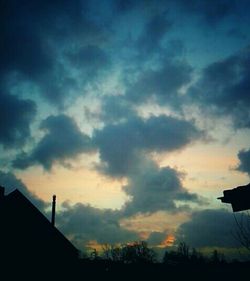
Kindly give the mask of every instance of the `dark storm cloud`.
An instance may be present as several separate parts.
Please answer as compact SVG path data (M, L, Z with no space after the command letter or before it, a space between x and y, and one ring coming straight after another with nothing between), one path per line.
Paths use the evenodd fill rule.
M38 143L29 155L23 154L19 155L13 163L13 166L17 168L24 169L32 165L39 164L43 166L45 170L50 170L55 161L62 162L68 158L73 158L79 154L85 152L89 152L93 150L93 147L91 143L90 137L81 132L78 127L74 120L69 117L65 115L61 115L57 116L51 116L44 120L41 124L40 128L46 132L44 136Z
M59 1L38 0L34 1L29 0L23 1L10 0L2 2L0 19L2 43L0 47L0 72L3 80L13 72L17 72L22 76L22 80L32 81L38 88L38 92L50 102L56 105L62 105L67 98L88 82L84 74L89 73L88 78L110 64L106 63L115 60L127 42L122 41L119 46L119 35L131 31L136 30L141 23L145 23L132 45L130 51L149 53L154 51L158 52L165 35L171 30L173 24L168 16L176 5L175 1L101 1L83 1L79 0L69 1L65 0ZM217 21L234 11L235 1L226 0L200 1L196 0L188 1L177 0L177 4L187 12L186 18L190 13L201 14L209 21ZM170 66L163 76L170 86L163 86L160 82L161 93L178 87L174 86L179 80L189 80L188 74L184 75L185 69L189 72L189 67L182 70ZM138 26L129 22L125 30L116 29L113 27L123 19L124 12L138 13ZM149 86L150 91L155 90L152 84L163 81L152 79ZM69 66L66 62L69 54L73 63ZM112 59L108 58L107 49L111 52ZM131 62L130 66L134 64L133 57Z
M123 189L131 198L130 202L126 203L124 210L125 215L132 215L138 213L153 213L160 210L172 211L176 211L179 209L175 201L181 201L185 203L191 202L203 204L201 197L200 199L196 194L188 192L182 185L181 179L184 176L173 168L167 167L160 168L152 161L145 159L140 159L142 160L129 176L128 181L128 185L124 186ZM179 208L187 208L187 206Z
M101 67L108 63L108 59L104 51L98 47L93 45L94 46L88 45L78 50L74 54L74 52L68 55L71 62L75 67L93 68L96 70Z
M117 243L134 241L138 240L138 235L134 232L123 229L119 224L120 213L121 212L107 209L100 209L78 203L78 204L71 206L66 203L63 205L64 209L57 217L57 221L58 227L62 230L64 234L69 235L76 244L80 242L82 246L89 241L95 240L99 243Z
M130 170L134 167L133 163L136 162L138 152L143 151L158 151L171 151L179 149L196 140L202 137L202 133L190 122L173 118L168 116L161 115L157 117L151 117L145 120L135 116L121 123L117 124L106 125L103 129L94 131L93 140L96 145L99 149L100 154L100 158L103 163L103 168L105 172L113 176L126 176Z
M198 102L204 109L216 114L224 116L231 116L232 119L236 128L250 127L250 113L249 109L250 103L250 97L249 93L250 85L250 71L249 67L250 59L250 48L248 47L237 54L229 57L223 60L211 64L203 70L201 77L195 86L191 88L190 93L193 102Z
M40 199L34 194L27 189L27 188L20 179L16 178L16 177L14 174L10 173L6 173L2 171L0 171L0 185L4 187L5 187L5 195L6 195L15 190L16 189L17 189L25 195L40 211L44 211L44 210L47 205L44 201Z
M80 46L89 45L91 41L93 45L103 39L103 28L95 22L94 16L90 9L90 1L82 1L78 0L72 1L25 1L23 2L12 0L10 1L4 1L1 5L1 16L0 18L2 43L0 47L0 58L1 62L0 71L3 84L12 73L18 73L21 81L30 81L38 87L38 92L50 102L56 105L62 105L71 88L77 88L80 80L72 75L72 68L65 66L65 54L75 48L77 53ZM98 54L94 45L93 48L89 48L85 55L98 55L96 60L93 61L92 69L99 68L102 58L101 50ZM91 63L91 56L87 63L89 68Z
M134 114L117 123L110 124L99 130L94 131L93 136L93 141L99 149L101 162L100 167L103 172L113 177L127 177L128 185L123 187L123 191L130 197L130 201L123 206L123 216L130 216L139 213L152 213L160 210L173 211L177 211L181 208L188 208L188 203L203 203L203 200L195 194L189 192L183 187L181 182L182 174L175 170L169 167L160 168L157 164L145 156L145 153L166 151L168 152L180 149L198 139L203 137L203 133L197 129L192 123L186 121L163 115L146 119L142 119ZM182 207L178 207L177 202L182 202ZM122 108L118 108L119 113Z
M141 34L138 40L138 49L141 55L143 54L148 56L150 52L151 53L156 50L157 50L158 52L161 47L161 42L164 37L165 34L170 30L172 26L172 22L171 21L167 19L167 14L165 11L164 13L160 13L155 15L145 24L144 29Z
M212 25L217 24L223 20L224 18L240 11L242 5L244 10L244 8L249 8L247 0L238 1L234 0L212 0L208 1L194 0L185 1L187 0L164 0L160 1L154 0L140 0L138 1L119 1L117 6L121 12L126 12L136 8L152 9L158 7L161 9L167 9L171 10L177 6L181 9L181 11L186 13L186 16L197 16L201 18L206 24ZM124 6L123 2L127 3Z
M75 86L80 86L80 84L83 88L85 84L96 83L101 76L105 74L105 70L108 70L111 65L110 57L108 55L104 50L97 46L93 45L85 45L87 46L77 48L73 51L72 49L67 52L66 56L71 65L72 69L79 71L80 81L71 81L75 83Z
M51 67L51 57L47 52L46 47L41 40L37 24L38 24L40 18L36 19L36 14L41 12L35 9L35 5L30 2L32 1L25 1L25 3L18 1L14 1L4 1L1 5L1 33L2 43L0 47L0 56L1 64L0 68L1 74L11 71L18 71L27 76L36 77Z
M163 103L175 106L179 104L178 93L179 90L190 82L192 78L192 70L191 66L184 62L166 59L162 66L156 70L152 69L146 70L140 73L138 79L134 83L129 86L126 94L128 99L134 102L139 103L143 103L153 96L159 103Z
M248 173L249 176L250 174L250 149L246 150L243 150L239 151L238 156L238 157L240 161L239 166L238 164L237 170L242 171L240 172Z
M179 228L177 232L177 237L179 241L185 241L189 245L193 247L239 247L239 242L233 237L236 233L237 229L236 222L233 214L225 210L211 210L207 210L199 211L193 213L190 221L183 223ZM239 219L239 215L235 217Z
M7 94L0 92L0 144L7 148L14 147L24 144L26 140L30 137L30 125L33 120L35 116L36 110L36 106L34 102L30 100L21 99L16 96Z
M190 14L196 15L201 17L203 19L209 24L215 24L219 22L225 18L225 17L234 13L236 8L238 8L237 3L237 1L233 0L212 0L208 1L192 0L188 1L182 0L178 0L174 2L178 5L183 9Z

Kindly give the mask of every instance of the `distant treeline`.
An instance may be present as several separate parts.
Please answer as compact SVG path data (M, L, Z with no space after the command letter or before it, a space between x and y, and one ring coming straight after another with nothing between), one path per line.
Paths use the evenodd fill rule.
M1 263L0 269L0 280L60 280L83 280L87 279L96 280L106 280L133 279L144 280L161 279L173 281L184 280L210 280L231 280L235 281L246 280L245 276L249 275L250 262L226 261L224 255L215 250L210 256L206 256L195 249L191 248L184 242L180 243L175 251L171 250L166 250L161 260L157 259L156 251L148 247L147 243L142 241L136 242L119 246L105 245L99 254L95 249L88 255L83 255L78 258L63 260L54 260L43 258L39 258L39 253L34 250L34 257L29 258L23 253L23 259L15 260L15 253L13 253L13 259L11 263Z
M137 242L117 246L106 244L104 245L100 254L95 248L89 255L85 254L83 256L84 260L88 259L94 261L108 261L116 263L132 264L145 263L149 264L156 263L161 263L169 265L188 264L223 264L227 263L224 254L219 252L218 250L214 250L210 256L206 256L194 248L190 248L185 242L180 242L176 250L166 250L162 260L158 260L156 251L149 247L147 243L143 241L135 241Z
M205 256L194 248L190 248L187 244L183 242L179 244L176 250L166 250L162 260L157 259L156 252L148 246L146 242L140 241L129 244L119 246L105 245L99 255L95 249L91 254L80 259L79 273L83 271L91 276L96 280L102 279L106 280L116 280L120 278L144 280L149 280L162 278L168 280L218 280L234 280L232 281L246 280L244 276L249 275L250 262L227 261L222 253L214 250L210 256Z

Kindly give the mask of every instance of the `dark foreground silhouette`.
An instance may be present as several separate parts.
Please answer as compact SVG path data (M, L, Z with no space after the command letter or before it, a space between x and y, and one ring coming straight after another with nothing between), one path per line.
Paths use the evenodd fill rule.
M219 199L224 203L230 203L232 206L233 212L237 212L246 210L250 209L250 183L248 184L243 186L239 186L235 188L227 190L225 190L224 189L223 194L225 196L217 198Z
M69 272L69 268L72 269L77 266L79 252L72 244L54 225L54 216L52 212L52 224L19 190L15 190L7 195L5 195L4 188L0 186L0 274L8 277L4 279L0 278L0 280L9 280L23 276L26 278L32 277L34 281L39 277L47 278L47 276L51 275L65 274Z
M187 264L167 265L163 263L155 263L151 264L145 263L134 263L128 264L106 261L94 261L80 260L68 263L59 263L56 261L52 264L48 264L46 260L43 263L40 259L39 263L31 261L25 257L19 265L14 264L11 266L2 270L0 276L1 280L85 280L131 280L153 280L155 279L168 280L233 280L241 281L249 280L250 268L250 262L240 263L228 263L221 265L213 265Z
M78 250L54 227L55 213L55 205L53 205L52 219L52 223L20 192L16 190L6 196L4 193L4 188L0 187L0 280L110 280L128 279L147 280L157 279L170 280L248 280L250 273L250 262L243 263L235 262L228 263L215 251L212 257L208 259L204 257L194 249L190 252L188 246L182 242L176 252L166 252L162 262L157 261L155 252L147 246L146 242L137 242L119 247L106 247L103 258L99 256L95 250L89 258L80 258Z

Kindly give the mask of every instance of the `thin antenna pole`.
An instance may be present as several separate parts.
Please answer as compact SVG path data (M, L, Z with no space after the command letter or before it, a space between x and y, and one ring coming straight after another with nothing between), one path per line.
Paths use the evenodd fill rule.
M52 212L51 223L54 227L55 225L55 219L56 205L56 195L53 195L52 208Z

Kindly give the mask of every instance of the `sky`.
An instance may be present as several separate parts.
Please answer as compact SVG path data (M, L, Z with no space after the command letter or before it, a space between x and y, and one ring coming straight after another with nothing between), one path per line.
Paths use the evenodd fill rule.
M157 0L103 0L19 1L1 1L0 14L1 37L0 57L0 184L6 187L6 194L18 187L42 212L49 212L53 193L57 195L57 207L56 226L80 249L102 245L144 240L151 246L162 248L184 241L193 247L206 249L215 247L228 250L238 248L239 244L232 235L236 227L231 205L223 204L217 199L224 190L248 183L250 174L250 67L250 21L249 14L250 4L248 0Z

